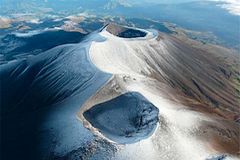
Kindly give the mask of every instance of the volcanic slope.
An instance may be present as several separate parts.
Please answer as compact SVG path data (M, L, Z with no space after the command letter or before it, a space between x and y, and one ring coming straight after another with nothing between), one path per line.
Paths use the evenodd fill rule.
M199 45L193 47L179 38L154 31L150 31L132 28L121 27L111 24L99 31L88 35L80 44L69 44L56 47L37 55L29 55L12 60L0 65L1 89L1 158L10 160L15 159L130 159L205 159L214 155L221 156L226 154L230 158L237 157L239 152L239 125L234 121L238 112L238 98L235 77L240 74L235 68L240 67L236 65L237 57L228 50L213 46L210 48ZM114 127L122 120L127 123L116 131ZM134 114L126 113L130 109ZM122 114L119 110L127 114ZM108 119L103 118L105 115Z
M202 49L194 48L174 37L161 33L148 32L147 37L131 38L122 38L114 35L107 31L107 29L100 33L100 35L108 39L102 43L94 42L90 49L90 57L94 64L102 70L109 73L142 76L154 79L182 92L187 96L195 99L200 102L209 104L208 105L216 108L222 116L230 119L237 115L238 111L238 102L239 98L237 92L239 92L234 84L229 78L240 74L237 70L229 71L229 67L218 59L221 57L222 52L226 52L225 50L221 52L219 48L213 48L219 52L219 57ZM234 64L238 64L238 56L229 52L229 57L236 60ZM237 69L240 66L236 66Z
M127 38L120 36L122 31L127 31L116 25L110 24L98 34L106 39L100 42L93 42L90 48L90 57L92 62L100 69L105 72L113 74L113 76L109 82L83 105L78 115L83 122L85 126L99 136L107 138L108 136L98 125L84 116L88 112L97 105L108 103L123 94L130 92L137 92L141 94L159 109L159 126L151 137L133 144L127 144L116 155L115 159L201 159L205 159L214 155L229 154L229 157L238 155L239 151L239 125L234 121L239 113L237 83L233 80L240 73L235 69L230 69L227 65L228 61L220 59L227 53L222 53L227 51L229 59L233 62L239 57L227 49L223 51L218 46L210 46L214 52L209 51L203 47L190 45L186 42L181 41L177 36L168 35L154 31L138 30L147 34L144 36L135 36L134 32L128 32ZM237 62L235 61L234 66L237 67ZM220 55L215 55L216 51Z
M90 143L96 143L96 140L91 132L86 129L76 117L80 105L81 105L105 83L107 82L111 75L102 72L93 65L89 59L88 52L92 40L103 41L101 37L92 36L78 44L68 44L59 46L37 55L30 55L26 57L9 61L0 65L1 90L1 158L10 160L13 159L24 159L29 160L36 159L53 159L68 155L71 151L83 148ZM105 143L104 143L99 142L95 149ZM102 153L109 155L111 150ZM82 152L77 154L81 156L86 153Z

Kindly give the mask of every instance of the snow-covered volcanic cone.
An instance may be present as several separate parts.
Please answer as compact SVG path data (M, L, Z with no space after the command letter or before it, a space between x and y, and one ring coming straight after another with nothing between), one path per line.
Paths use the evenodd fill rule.
M78 44L71 44L59 46L37 55L31 55L1 64L0 72L1 82L1 143L3 159L28 159L32 160L43 159L117 159L121 160L130 159L167 159L200 160L210 158L214 155L231 158L239 156L239 125L237 119L239 114L238 97L238 90L234 78L239 75L237 57L230 50L215 46L202 45L194 41L184 41L179 37L151 31L124 27L110 24L100 31L91 34ZM136 93L131 97L127 96L132 93ZM131 99L137 98L136 102ZM146 106L147 112L143 111Z
M237 57L228 50L212 46L213 53L203 47L199 49L199 44L195 43L191 45L175 37L153 31L140 30L131 32L132 28L128 29L110 24L98 34L106 39L101 42L93 42L90 48L90 57L92 62L103 71L114 75L111 80L82 106L79 115L85 126L100 137L109 136L98 124L103 122L96 114L95 120L86 118L81 114L88 112L94 107L99 105L107 110L109 102L125 93L132 92L136 92L140 93L160 110L160 126L151 137L138 143L126 145L113 159L205 159L211 157L211 155L221 155L226 153L236 155L239 151L239 127L236 123L232 121L238 113L238 101L236 89L229 77L233 74L234 77L237 71L230 71L221 58L227 52L231 60ZM127 30L129 31L127 36L122 36ZM118 117L126 112L118 112ZM141 36L138 32L146 33ZM107 126L106 119L103 124Z

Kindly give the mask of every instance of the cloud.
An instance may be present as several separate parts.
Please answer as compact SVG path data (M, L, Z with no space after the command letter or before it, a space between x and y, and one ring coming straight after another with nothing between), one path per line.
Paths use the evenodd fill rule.
M221 7L229 11L231 14L238 15L240 16L240 0L214 0L212 1L222 2L222 4L218 5Z
M24 37L22 38L26 37L29 37L43 33L48 31L52 31L61 30L61 28L54 27L56 28L46 28L42 30L35 30L22 33L23 32L14 32L13 34L17 37Z

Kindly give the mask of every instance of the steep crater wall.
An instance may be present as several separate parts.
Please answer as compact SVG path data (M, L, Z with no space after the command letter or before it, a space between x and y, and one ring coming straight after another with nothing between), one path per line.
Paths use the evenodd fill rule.
M148 34L147 33L139 30L125 27L113 24L109 24L106 29L108 32L116 36L123 38L131 38L144 37Z

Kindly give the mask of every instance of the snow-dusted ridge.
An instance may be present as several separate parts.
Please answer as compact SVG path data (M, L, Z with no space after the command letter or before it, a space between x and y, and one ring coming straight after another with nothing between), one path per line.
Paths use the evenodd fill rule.
M139 40L145 40L155 38L158 34L159 33L155 30L154 29L148 30L143 29L139 28L129 27L113 24L108 24L104 27L103 27L100 33L100 35L106 38L107 37L113 37L118 38L122 40L130 41ZM117 35L115 35L110 31L112 27L113 28L117 28L118 27L117 31L115 32L122 32L121 29L124 31L124 29L129 29L133 31L136 31L144 33L143 35L139 35L137 36L133 35L133 37L129 36L131 37L121 37ZM109 27L110 29L108 29Z
M137 72L139 73L142 66L147 66L144 61L143 61L133 54L125 55L128 53L121 54L125 51L130 51L133 49L130 47L128 47L128 45L135 44L141 45L141 44L146 42L148 40L154 40L156 37L156 33L148 31L147 30L143 31L147 33L145 37L129 38L124 38L116 36L110 33L105 28L98 34L101 36L105 38L106 40L102 43L93 42L89 50L90 53L89 53L91 60L97 67L103 71L116 74L117 73L119 74L124 72L121 70L125 69L129 71L129 73L133 72ZM104 56L108 56L108 54L112 54L116 61L108 59L107 57L105 58L101 58ZM102 53L104 49L106 53L107 54L103 55ZM135 71L131 68L134 68L139 71ZM116 62L116 65L111 64ZM121 60L125 61L123 64ZM127 66L129 65L133 66L131 67ZM110 70L108 69L111 68Z

